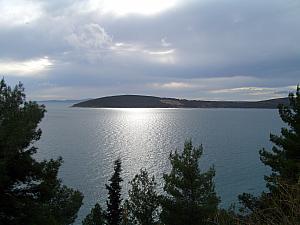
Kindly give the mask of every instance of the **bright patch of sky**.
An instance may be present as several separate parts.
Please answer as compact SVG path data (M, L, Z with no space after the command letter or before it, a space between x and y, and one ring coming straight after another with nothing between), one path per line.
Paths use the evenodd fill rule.
M145 15L147 16L157 14L169 9L177 5L179 1L180 0L124 0L90 0L88 4L89 8L93 10L97 9L103 13L111 13L117 16L126 16L130 14L136 14Z
M34 59L23 61L6 61L0 62L0 71L8 76L21 76L21 77L41 75L43 74L43 71L50 69L51 66L53 66L53 62L46 57L43 58L35 59Z
M39 18L42 14L42 9L41 4L35 2L20 0L11 0L7 1L4 0L0 1L0 25L3 26L12 26L23 25L27 23L31 22Z

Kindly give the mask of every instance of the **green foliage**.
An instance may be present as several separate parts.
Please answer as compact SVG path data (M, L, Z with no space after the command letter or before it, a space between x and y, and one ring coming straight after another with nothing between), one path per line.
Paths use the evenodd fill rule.
M91 210L90 214L88 214L84 220L83 219L82 225L105 225L106 223L105 217L105 213L102 209L100 205L100 204L97 203L93 209Z
M254 197L250 194L245 193L239 196L239 199L243 206L242 211L248 213L259 209L261 210L268 207L266 200L272 195L278 195L278 181L291 184L296 184L300 175L300 89L298 85L296 94L290 93L289 96L289 105L279 105L279 114L283 122L288 126L281 129L281 135L279 136L270 133L270 141L274 143L272 151L268 151L263 148L260 152L261 161L272 169L271 175L265 177L270 193L264 193L259 197Z
M158 221L159 209L159 202L158 195L156 191L156 183L154 177L150 178L146 169L141 169L139 174L136 175L130 183L132 188L129 191L129 198L125 204L125 209L124 209L128 219L128 224L145 225L153 225L158 224L157 219Z
M274 143L274 145L271 152L264 149L260 151L261 161L266 165L271 167L273 173L270 176L266 177L267 185L269 188L276 187L278 178L283 179L292 184L296 184L300 175L300 89L298 85L297 89L295 96L292 92L289 96L289 106L280 105L279 109L279 113L281 118L283 122L287 124L288 128L285 127L281 129L281 135L279 136L272 134L270 136L270 141Z
M272 169L271 175L265 177L270 193L263 193L258 197L254 197L250 194L245 193L239 196L239 199L243 206L241 209L243 213L245 224L300 224L299 215L299 211L300 207L299 202L295 199L299 199L300 155L300 89L298 85L296 94L289 94L289 105L286 106L282 105L279 106L279 113L282 120L287 126L281 129L281 135L279 136L272 134L270 136L270 141L274 143L272 151L268 151L265 149L260 150L261 161Z
M210 168L206 173L201 173L199 166L199 160L203 152L202 145L197 148L193 147L191 141L185 141L184 150L182 154L180 154L176 151L170 154L170 160L172 167L170 174L164 174L165 185L164 190L167 194L166 196L162 196L161 200L162 208L161 219L164 224L169 225L194 225L205 224L206 221L216 213L219 200L216 194L213 181L213 177L215 176L215 172L213 168Z
M62 162L61 158L54 160L38 162L32 157L38 149L32 145L41 138L41 130L37 127L44 116L45 111L45 107L34 102L26 102L23 85L20 83L13 89L6 85L3 78L0 83L0 200L0 224L25 224L36 225L40 224L47 225L62 225L74 223L78 210L82 203L82 196L80 192L73 190L62 185L60 180L57 177L58 170Z
M121 183L123 180L121 177L121 171L122 171L121 167L121 163L120 159L119 159L114 162L114 171L113 176L109 179L110 183L108 186L106 183L106 188L108 191L107 211L106 216L107 221L108 225L119 225L121 224L122 216L122 212L121 201L122 203L121 194Z

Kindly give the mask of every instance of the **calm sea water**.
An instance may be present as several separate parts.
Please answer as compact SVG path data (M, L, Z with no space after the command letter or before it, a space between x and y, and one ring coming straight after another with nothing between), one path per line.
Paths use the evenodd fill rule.
M63 157L64 162L59 175L62 179L63 183L80 190L84 195L84 204L81 208L76 224L81 224L80 222L98 200L104 207L107 193L104 186L111 175L113 170L113 161L119 157L122 161L123 190L125 195L128 189L128 181L143 167L156 177L160 190L162 190L162 174L171 170L168 158L169 152L176 149L182 150L185 139L191 138L195 145L203 144L204 152L199 165L204 171L214 164L216 171L215 183L217 192L222 200L221 206L226 207L237 201L237 195L243 192L260 193L264 188L263 176L270 171L260 162L258 152L262 147L270 148L269 132L279 133L282 124L276 110L242 109L103 109L71 108L64 104L60 103L48 104L47 106L47 114L41 124L43 132L42 138L38 143L39 151L37 155L39 159Z

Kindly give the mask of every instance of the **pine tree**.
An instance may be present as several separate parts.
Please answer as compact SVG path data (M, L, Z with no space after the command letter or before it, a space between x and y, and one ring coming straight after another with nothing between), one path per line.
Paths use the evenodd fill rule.
M164 225L195 225L204 224L207 219L214 215L217 210L219 199L216 194L213 181L213 177L215 176L215 172L213 168L210 168L206 173L201 173L199 166L199 160L203 152L202 145L197 148L192 146L192 141L185 141L184 150L182 154L180 154L176 151L170 154L170 160L172 168L170 174L164 174L163 178L165 182L164 190L167 194L161 198L162 209L161 218Z
M287 126L282 128L280 137L270 133L270 141L274 143L272 151L268 151L264 148L260 152L261 161L272 169L272 172L270 176L265 176L265 179L270 192L266 193L264 192L259 196L255 198L252 194L246 193L239 195L239 200L242 205L241 211L255 215L258 212L265 213L274 202L278 203L278 200L282 198L282 193L286 193L285 187L289 187L295 185L299 185L300 179L300 89L298 85L297 88L296 95L292 93L289 94L289 105L279 105L279 114L283 122L287 124ZM281 209L283 214L284 214L289 207L286 202L282 201L280 205L276 206Z
M102 209L100 205L101 204L96 203L93 209L91 210L90 214L88 214L84 220L83 219L82 225L105 225L106 223L105 217L105 213Z
M121 177L121 171L122 171L121 167L121 163L120 159L119 159L114 162L114 171L113 176L109 179L110 183L108 186L106 183L106 188L108 191L107 212L106 216L108 225L119 225L121 224L122 216L122 212L121 201L122 203L121 194L121 183L123 180Z
M150 178L146 169L141 169L139 175L138 173L130 183L131 187L129 191L129 198L126 202L126 210L128 219L130 224L143 225L153 225L158 224L158 218L159 212L158 210L159 206L159 202L158 195L156 191L156 183L154 177Z
M32 145L41 138L41 130L37 127L45 113L45 107L34 102L26 102L24 89L21 83L13 89L6 85L3 78L0 83L0 224L10 225L11 224L25 224L36 225L41 224L45 225L52 224L63 225L73 223L77 215L77 212L82 203L82 197L81 193L62 185L57 176L62 159L52 160L39 162L32 156L39 150Z
M271 152L264 149L260 150L261 161L266 165L271 167L272 171L271 175L265 177L267 184L271 191L276 188L278 180L283 180L291 184L296 184L300 177L300 89L298 84L297 88L296 95L292 93L289 94L289 106L279 105L279 113L281 118L283 122L287 124L287 127L283 127L281 130L281 135L279 136L272 134L270 136L270 141L274 143L274 145Z

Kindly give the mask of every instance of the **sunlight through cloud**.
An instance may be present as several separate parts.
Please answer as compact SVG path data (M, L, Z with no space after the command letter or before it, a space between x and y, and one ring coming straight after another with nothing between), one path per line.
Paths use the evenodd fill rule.
M36 75L36 74L46 70L53 66L53 62L47 57L43 57L45 58L34 59L23 61L11 61L1 62L0 60L0 73L5 75L6 76L27 76Z
M112 13L116 15L117 16L125 16L129 14L154 15L153 14L159 13L175 6L178 2L178 0L163 0L165 1L157 0L142 0L144 1L138 0L105 0L101 1L91 0L90 3L90 7L93 9L97 8L99 9L104 13Z

